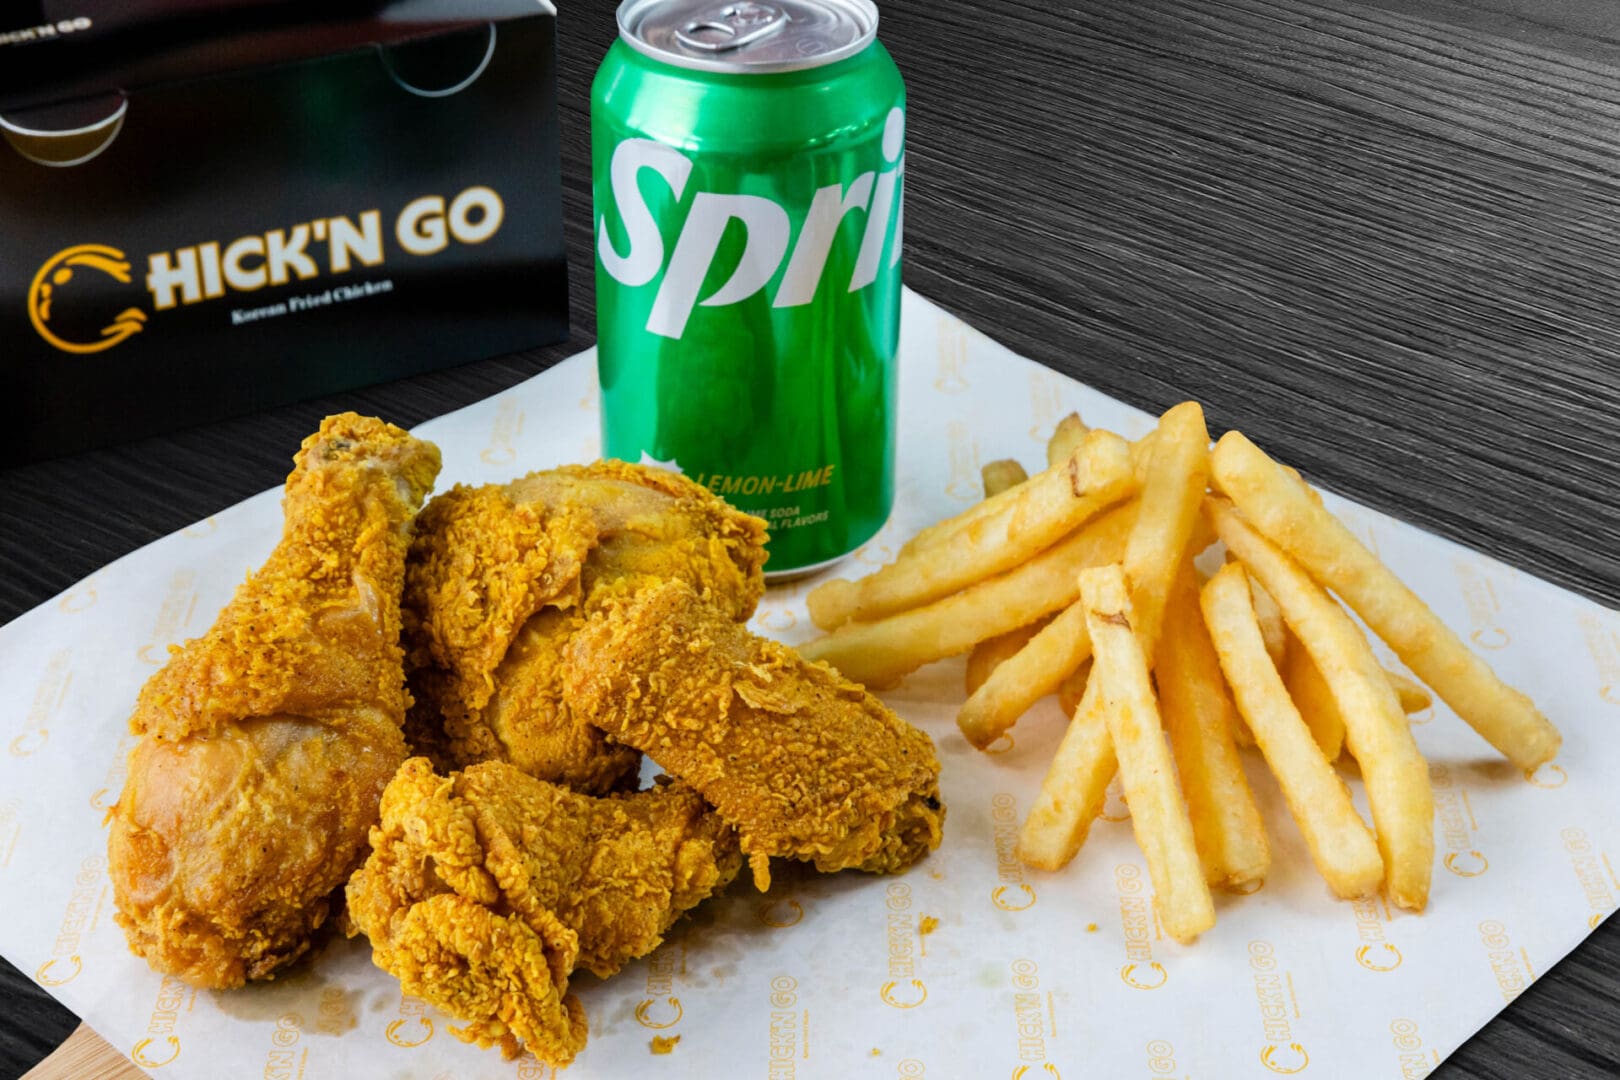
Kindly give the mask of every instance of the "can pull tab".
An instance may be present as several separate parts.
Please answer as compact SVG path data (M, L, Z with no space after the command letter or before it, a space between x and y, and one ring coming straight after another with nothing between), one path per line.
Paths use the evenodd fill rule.
M725 4L713 16L689 21L676 30L675 36L681 44L691 49L714 53L727 52L759 41L777 32L791 20L787 12L775 5L751 1Z

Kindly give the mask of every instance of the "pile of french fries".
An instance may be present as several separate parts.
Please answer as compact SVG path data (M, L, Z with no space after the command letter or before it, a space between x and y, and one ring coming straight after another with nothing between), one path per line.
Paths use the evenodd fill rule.
M812 620L827 633L800 651L876 689L891 686L923 664L967 652L967 698L957 718L963 734L978 749L991 748L1037 700L1056 692L1070 720L1020 835L1019 856L1033 867L1058 870L1076 856L1117 772L1154 888L1161 925L1177 941L1191 941L1215 924L1211 887L1245 893L1261 887L1270 865L1270 847L1240 756L1240 744L1259 748L1325 882L1342 899L1366 898L1382 890L1403 909L1425 908L1434 858L1433 799L1428 769L1405 718L1431 703L1424 686L1382 667L1347 606L1438 696L1516 766L1530 770L1558 753L1560 734L1525 695L1509 687L1325 508L1315 490L1234 430L1211 448L1201 407L1190 401L1166 411L1150 434L1134 443L1068 416L1051 436L1047 469L1031 478L1012 460L984 466L985 501L916 535L891 564L858 581L827 581L808 596ZM1346 754L1360 770L1372 812L1372 828L1361 818L1336 767ZM1224 565L1205 581L1194 560L1218 541L1225 547Z

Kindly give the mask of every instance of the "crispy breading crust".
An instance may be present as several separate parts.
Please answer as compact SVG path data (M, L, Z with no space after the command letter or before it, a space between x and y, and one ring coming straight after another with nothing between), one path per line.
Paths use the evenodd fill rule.
M714 608L683 582L671 581L644 590L631 600L611 605L579 632L569 647L565 691L571 707L619 741L637 748L698 791L736 828L760 888L769 887L768 856L810 860L823 872L851 868L890 873L907 867L940 843L944 811L939 799L939 766L930 737L903 721L869 693L823 664L810 664L782 643L758 637Z
M304 716L341 711L346 700L376 703L403 711L406 690L393 673L400 660L397 598L409 532L405 529L441 467L437 448L388 423L350 413L332 417L302 443L285 486L283 536L267 562L243 584L206 634L172 650L168 664L144 685L129 724L132 732L166 740L211 733L239 718L287 713ZM310 624L314 614L358 610L379 618L378 631L332 635Z
M424 757L405 762L383 796L381 823L371 831L372 854L350 882L347 894L351 921L372 940L375 964L399 977L405 989L467 1022L457 1035L481 1045L499 1044L510 1058L526 1048L551 1065L565 1065L583 1045L586 1025L577 1000L567 994L568 976L577 965L604 977L656 947L679 916L730 882L741 865L734 833L684 784L663 784L644 792L595 799L531 777L502 762L486 762L449 777L438 776Z
M408 568L406 620L411 633L413 668L433 665L448 673L446 689L468 710L482 709L494 690L493 673L524 623L545 605L567 610L582 600L581 574L585 558L598 541L595 519L586 509L515 503L502 486L472 488L459 485L433 499L421 514Z
M403 680L398 602L411 523L439 467L438 450L383 422L347 414L330 418L303 445L286 485L284 537L264 565L243 584L208 632L179 649L141 692L130 726L143 735L130 754L126 784L110 817L109 868L120 923L135 954L194 985L221 988L268 976L303 953L330 911L330 895L360 862L383 788L406 753L400 728L408 699Z
M616 461L535 472L506 485L453 489L425 509L411 553L405 598L409 680L419 702L406 729L413 746L445 770L486 760L507 760L530 774L599 795L634 782L640 758L635 750L609 745L599 732L569 715L561 697L561 648L589 614L610 599L671 576L687 580L740 619L749 617L763 592L764 523L738 512L697 484L675 473Z

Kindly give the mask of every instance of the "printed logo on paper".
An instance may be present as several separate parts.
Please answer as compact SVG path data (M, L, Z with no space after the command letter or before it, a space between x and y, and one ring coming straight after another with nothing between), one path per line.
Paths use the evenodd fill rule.
M1523 770L1524 776L1527 782L1536 787L1551 789L1562 787L1568 781L1568 774L1563 768L1555 762L1548 762L1531 769Z
M1253 940L1248 944L1249 964L1264 1043L1258 1053L1262 1065L1271 1072L1287 1075L1303 1072L1309 1065L1309 1055L1290 1022L1291 1018L1297 1019L1301 1014L1295 994L1291 973L1282 967L1273 946L1265 940Z
M1489 860L1479 849L1479 825L1475 817L1467 788L1457 781L1448 765L1431 764L1430 774L1433 787L1439 846L1443 850L1442 863L1448 871L1460 877L1470 878L1484 875L1489 870Z
M1527 950L1521 946L1516 948L1505 925L1497 920L1484 920L1478 926L1481 943L1485 950L1491 974L1505 1002L1512 1002L1535 978Z
M1046 1039L1056 1035L1055 1002L1050 992L1043 998L1039 993L1038 965L1032 960L1021 958L1011 962L1013 994L1013 1018L1016 1037L1017 1059L1022 1063L1012 1069L1011 1080L1031 1080L1038 1077L1060 1078L1057 1066L1049 1060Z
M514 444L523 430L524 414L511 397L499 400L492 425L488 444L479 454L480 461L487 465L496 466L510 465L517 459L517 451Z
M181 1043L177 1035L183 1009L187 1011L197 992L175 976L165 974L161 981L143 1038L136 1042L130 1052L130 1059L141 1068L150 1070L164 1067L177 1059L181 1052Z
M879 988L879 997L886 1005L901 1009L910 1009L922 1005L927 999L927 987L917 976L920 933L917 916L912 912L912 895L910 886L902 882L893 882L885 890L885 925L887 945L887 980Z
M1120 968L1120 978L1127 985L1140 990L1156 990L1168 982L1168 970L1155 960L1151 945L1157 931L1150 897L1145 893L1141 869L1133 863L1123 863L1115 867L1115 883L1127 962Z
M771 1007L768 1032L769 1077L773 1080L797 1080L797 1065L802 1048L804 1057L808 1059L809 1012L798 1012L797 980L789 975L783 974L772 977L768 1001Z
M1429 1075L1433 1068L1439 1064L1440 1058L1437 1050L1424 1051L1423 1042L1416 1022L1403 1018L1397 1018L1390 1023L1393 1044L1397 1051L1401 1080L1418 1080Z
M427 1005L424 1000L407 995L401 995L398 1019L391 1021L385 1029L385 1037L389 1043L402 1048L413 1048L423 1045L432 1039L435 1033L435 1026L431 1018L426 1015Z
M1560 835L1577 883L1588 907L1587 926L1594 930L1617 905L1616 897L1620 894L1620 880L1606 852L1597 849L1584 829L1577 827L1569 827L1562 830Z
M1386 939L1385 924L1390 918L1379 897L1353 899L1349 904L1355 920L1358 944L1354 954L1357 964L1368 971L1387 972L1395 970L1401 965L1403 958L1400 950Z
M677 947L665 947L654 952L647 959L647 972L644 989L646 996L638 1002L634 1010L635 1019L643 1027L655 1030L666 1030L678 1024L683 1017L684 1011L680 998L676 996L674 983L677 967ZM680 946L682 964L684 966L684 946Z
M959 393L967 389L966 370L968 359L968 330L964 324L941 312L938 320L937 335L937 373L932 385L937 391L944 394Z
M1025 881L1023 864L1017 854L1019 823L1018 805L1013 795L1003 792L991 797L991 815L998 884L990 890L991 904L1001 910L1011 912L1023 911L1033 906L1037 900L1035 889Z
M1296 1074L1304 1071L1309 1066L1309 1055L1300 1043L1290 1043L1285 1047L1273 1044L1265 1046L1260 1053L1260 1059L1265 1068L1272 1072L1280 1074Z
M761 904L759 910L759 918L764 925L774 928L786 928L798 924L804 916L804 908L797 899L786 898L768 901Z

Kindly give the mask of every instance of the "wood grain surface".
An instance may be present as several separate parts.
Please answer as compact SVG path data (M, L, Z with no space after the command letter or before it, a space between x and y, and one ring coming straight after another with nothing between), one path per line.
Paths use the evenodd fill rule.
M1620 80L1620 5L1555 1L1090 0L1053 5L1042 0L887 0L880 32L909 82L906 281L1014 349L1145 409L1200 398L1216 431L1238 426L1330 487L1612 605L1620 596ZM611 0L573 0L560 13L564 162L575 342L57 462L0 472L0 620L12 618L122 554L282 480L297 442L328 412L354 407L411 424L505 388L592 341L588 81L614 32ZM1441 1078L1557 1079L1620 1076L1620 930L1605 925L1432 1074ZM18 1076L71 1032L76 1021L9 967L0 973L0 1077Z
M147 1075L86 1025L80 1024L61 1046L23 1076L23 1080L138 1080Z

